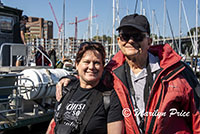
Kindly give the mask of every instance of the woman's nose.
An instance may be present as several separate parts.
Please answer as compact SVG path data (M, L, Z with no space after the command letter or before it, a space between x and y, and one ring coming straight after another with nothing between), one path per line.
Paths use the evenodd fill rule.
M90 62L89 67L91 69L95 68L94 67L94 63L92 62Z

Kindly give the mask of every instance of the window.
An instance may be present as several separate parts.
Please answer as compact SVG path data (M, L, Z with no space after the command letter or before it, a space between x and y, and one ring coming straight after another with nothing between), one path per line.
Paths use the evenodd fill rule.
M12 30L14 21L12 17L2 16L0 16L0 28L1 32L8 33L12 33Z

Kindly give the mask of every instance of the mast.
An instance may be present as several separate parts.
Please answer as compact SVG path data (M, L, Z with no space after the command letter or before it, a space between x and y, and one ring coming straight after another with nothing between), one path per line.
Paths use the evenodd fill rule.
M165 40L166 26L166 0L164 0L164 15L163 28L163 40L164 38L163 43L164 44L165 44Z
M136 13L137 9L138 0L136 0L135 8L134 13Z
M192 43L193 51L194 53L195 48L194 39L193 41L192 36L189 25L186 13L183 1L182 2L182 7L185 18L186 24L188 29L191 42Z
M159 44L159 40L161 33L160 35L160 30L158 22L156 16L155 10L153 10L154 17L153 15L152 18L154 18L154 22L156 23L157 34L158 36L157 40L157 44Z
M93 0L91 0L91 8L90 21L90 38L92 42L92 35L93 37L92 32L92 24L93 26L92 22L93 18L92 20L93 12Z
M129 10L127 5L126 11L126 15L130 14L129 13Z
M117 14L117 22L119 26L120 24L119 11L119 0L116 0L116 4Z
M64 45L65 41L65 0L63 0L63 17L62 30L62 57L64 57L65 47Z
M97 23L96 26L96 35L97 39L95 40L99 41L99 27ZM103 44L103 43L102 42L102 44Z
M147 0L147 5L149 14L150 20L150 22L152 18L150 8L149 0Z
M91 32L90 28L91 30L90 24L91 26L91 18L90 20L91 15L89 13L88 19L89 17L88 22L88 41L90 41L90 30Z
M76 15L75 20L75 36L74 41L77 41L77 36L78 30L77 26L78 28L78 20Z
M195 47L196 45L195 53L194 53L196 57L198 53L198 0L196 0L196 34Z
M154 28L154 20L155 14L155 10L152 10L152 37L153 39L152 44L154 44L155 37Z
M181 6L182 0L179 0L179 46L178 53L181 54L181 33L182 35L181 26L181 20L182 16L181 18L182 4Z
M143 6L143 0L140 0L140 13L142 16L143 12L143 8L142 10Z
M115 0L113 0L113 25L112 38L112 42L113 40L112 45L113 45L112 50L112 54L115 54Z

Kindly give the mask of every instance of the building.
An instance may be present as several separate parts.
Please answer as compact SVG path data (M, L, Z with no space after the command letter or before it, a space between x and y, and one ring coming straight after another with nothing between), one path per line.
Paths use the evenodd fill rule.
M27 39L33 39L37 38L44 39L53 39L53 22L51 21L44 20L43 18L31 17L29 17L29 20L27 24L26 25L27 29L26 36Z

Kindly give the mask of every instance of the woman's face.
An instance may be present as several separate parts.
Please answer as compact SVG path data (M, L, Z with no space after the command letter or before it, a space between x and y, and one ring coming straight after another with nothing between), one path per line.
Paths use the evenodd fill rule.
M87 50L83 55L79 63L76 63L76 68L78 71L80 82L80 86L83 88L91 88L97 85L99 82L103 72L104 66L102 61L102 57L100 53L96 50Z

